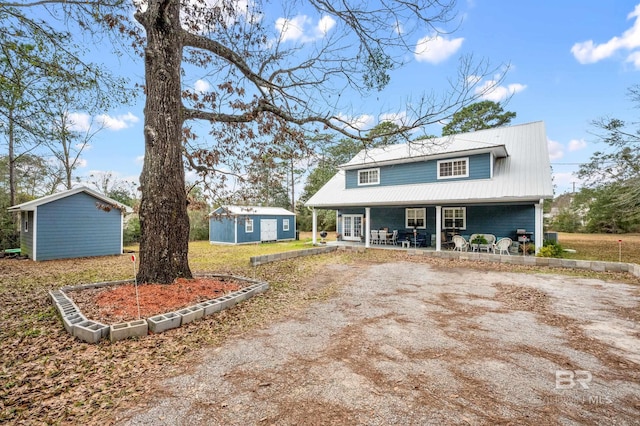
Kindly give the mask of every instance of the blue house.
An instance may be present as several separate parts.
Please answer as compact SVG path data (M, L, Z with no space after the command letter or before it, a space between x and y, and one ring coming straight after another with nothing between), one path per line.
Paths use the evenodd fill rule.
M553 196L553 190L545 127L543 122L534 122L388 146L362 151L347 163L340 166L338 173L307 201L306 205L313 208L313 226L314 244L317 230L317 209L337 210L337 231L345 241L361 241L370 246L371 230L386 228L411 236L415 232L427 244L440 251L450 235L492 234L498 238L509 237L516 241L523 236L535 243L536 251L543 244L543 200Z
M123 247L123 222L125 213L133 212L131 208L86 187L79 187L11 207L7 210L20 213L20 239L21 253L28 256L35 261L121 254Z
M295 240L296 230L295 214L283 208L269 207L239 206L227 206L220 207L209 215L209 239L211 244L240 244L276 241Z

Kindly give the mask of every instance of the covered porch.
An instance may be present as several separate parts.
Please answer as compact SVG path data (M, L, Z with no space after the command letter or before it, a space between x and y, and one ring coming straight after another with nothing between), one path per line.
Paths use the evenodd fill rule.
M469 204L462 206L443 205L393 206L335 207L338 238L345 243L356 243L367 248L382 246L420 248L428 250L440 251L451 247L450 241L453 235L460 235L468 242L470 237L475 234L494 235L497 240L506 237L518 241L518 232L524 231L537 253L543 242L543 222L542 205L543 199L538 202ZM371 231L384 231L387 236L396 234L395 244L376 244ZM317 244L317 211L314 207L312 215L313 244Z

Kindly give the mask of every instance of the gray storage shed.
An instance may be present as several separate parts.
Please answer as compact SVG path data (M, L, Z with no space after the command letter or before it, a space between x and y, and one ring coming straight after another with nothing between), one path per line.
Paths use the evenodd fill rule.
M132 212L132 209L87 187L80 187L57 193L11 207L7 210L20 213L20 243L21 253L28 256L35 261L121 254L123 247L123 223L125 214Z
M261 242L294 240L296 229L295 214L283 208L273 207L239 206L232 206L226 205L218 208L209 215L209 238L211 244L240 244Z

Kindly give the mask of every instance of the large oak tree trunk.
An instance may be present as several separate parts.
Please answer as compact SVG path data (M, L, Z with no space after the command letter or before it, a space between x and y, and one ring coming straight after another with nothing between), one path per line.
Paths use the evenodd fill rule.
M171 283L178 277L192 278L188 262L189 223L182 152L182 132L181 75L182 45L180 39L179 0L148 1L149 6L141 21L147 32L147 46L145 52L146 96L144 133L145 137L145 157L140 181L142 194L139 214L141 230L140 251L140 266L137 279L141 283Z

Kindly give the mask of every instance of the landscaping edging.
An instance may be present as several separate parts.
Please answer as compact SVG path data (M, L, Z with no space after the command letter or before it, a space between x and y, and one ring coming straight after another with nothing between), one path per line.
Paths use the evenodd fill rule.
M60 316L65 330L80 340L89 343L97 343L104 338L108 338L113 342L132 337L146 336L149 332L158 333L181 326L234 305L255 295L266 291L269 287L268 283L243 277L212 274L196 274L194 278L208 278L231 279L248 283L249 285L231 293L172 312L156 315L149 318L109 325L103 324L92 320L83 315L79 308L65 292L134 283L132 280L92 283L73 286L66 286L56 290L49 291L49 297Z
M249 259L252 266L257 266L263 264L284 260L299 257L321 254L332 252L337 250L339 246L328 246L316 247L309 249L290 251L267 255L253 256Z
M627 273L640 278L640 265L633 263L598 261L568 259L515 255L502 255L473 252L441 251L432 251L409 249L407 253L414 256L421 256L438 258L468 260L473 260L497 263L536 266L545 266L578 269L591 270L597 272L610 272ZM340 249L360 251L364 251L364 248L343 246Z
M591 270L597 272L609 272L628 273L640 278L640 265L632 263L582 260L530 256L502 255L478 253L471 253L442 251L425 254L428 256L444 258L458 258L464 260L480 260L484 261L523 265L556 267L578 269ZM415 255L421 253L409 253ZM417 249L413 252L419 252Z

